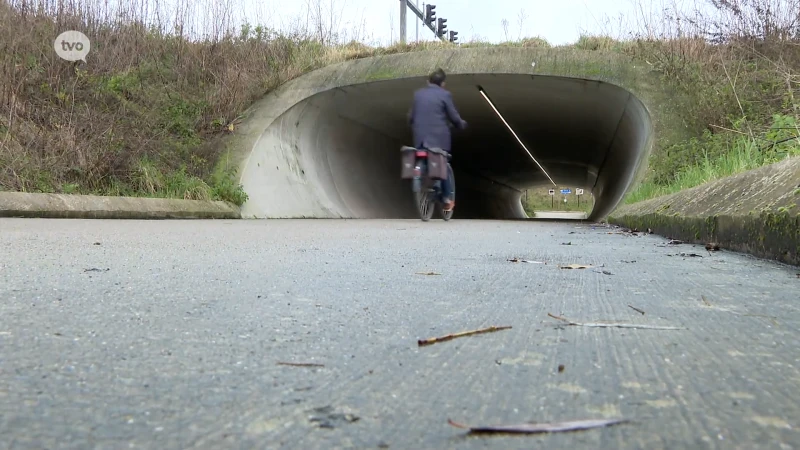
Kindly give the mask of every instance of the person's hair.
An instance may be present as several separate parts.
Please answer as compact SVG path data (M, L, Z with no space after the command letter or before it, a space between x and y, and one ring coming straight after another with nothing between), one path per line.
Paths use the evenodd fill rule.
M441 86L444 81L445 81L446 77L446 75L444 71L440 68L430 74L429 78L429 82L436 85Z

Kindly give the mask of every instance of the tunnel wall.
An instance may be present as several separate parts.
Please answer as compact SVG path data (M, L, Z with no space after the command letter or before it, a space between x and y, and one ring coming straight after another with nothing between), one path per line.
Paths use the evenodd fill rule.
M398 208L397 204L408 198L403 198L395 183L390 182L397 179L398 165L365 164L372 158L366 153L375 148L394 148L399 150L402 143L366 127L354 124L338 115L327 112L324 98L322 102L303 100L283 114L269 127L258 141L252 153L246 186L248 192L258 193L248 201L246 210L254 212L256 217L362 218L381 217L387 208ZM359 181L367 178L373 181L368 189L359 189ZM413 203L406 208L406 216L414 215Z
M612 212L619 204L637 176L646 165L646 161L654 138L653 133L653 126L644 104L634 96L630 95L604 160L599 169L596 183L592 192L596 199L606 198L615 199L615 201L597 205L587 219L591 220L600 220ZM625 165L632 166L631 172L606 170L610 167L618 167ZM645 151L631 151L638 148Z
M349 118L343 111L348 105L340 102L347 94L332 90L316 94L299 102L275 119L255 144L249 163L247 191L256 193L248 203L248 210L254 212L251 217L302 218L417 218L417 212L409 182L399 179L400 148L409 143L391 131L379 130L367 123ZM456 169L457 191L460 198L481 198L482 202L467 202L458 208L460 216L475 218L522 218L527 216L519 203L520 191L473 173Z
M242 122L227 143L240 170L240 182L250 197L242 208L242 217L377 217L391 204L394 209L405 203L403 215L416 217L409 190L398 187L399 158L378 168L361 166L366 156L332 159L323 153L306 151L336 138L341 142L372 142L378 147L399 149L405 143L399 138L357 127L341 117L321 113L327 106L309 99L322 92L342 90L348 86L379 81L424 76L437 67L443 67L449 74L517 74L565 76L615 83L630 91L646 113L650 111L645 105L656 104L660 91L653 87L652 76L646 68L635 66L620 56L571 49L476 48L430 51L375 57L335 64L305 75L287 83L255 103L245 114ZM472 211L473 215L501 218L525 217L519 201L522 192L498 186L495 182L468 173L456 173L458 195L474 190L499 199L495 204L484 204ZM367 169L383 171L386 182L367 191L356 191L357 185L340 180L357 180ZM645 149L635 156L640 169L650 150L649 139ZM632 156L610 151L608 165ZM623 130L619 130L612 147L632 137ZM617 183L616 191L624 192L628 186ZM301 121L315 126L300 130ZM619 194L605 190L604 195ZM382 179L373 173L372 180Z

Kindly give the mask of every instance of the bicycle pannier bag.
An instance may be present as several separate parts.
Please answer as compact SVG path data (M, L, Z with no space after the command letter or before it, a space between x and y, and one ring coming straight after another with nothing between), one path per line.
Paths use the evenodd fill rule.
M428 157L428 174L431 179L438 180L442 180L447 178L447 160L445 156L439 153L429 152Z
M414 171L416 155L415 156L416 150L409 147L405 147L401 153L402 154L401 161L401 179L412 179L414 175Z

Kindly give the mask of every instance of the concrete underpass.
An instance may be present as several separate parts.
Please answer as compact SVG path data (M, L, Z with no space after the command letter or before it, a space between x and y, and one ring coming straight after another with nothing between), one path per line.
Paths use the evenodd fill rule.
M454 218L506 219L526 218L519 198L525 189L554 185L520 145L476 88L480 85L529 150L559 187L583 188L595 196L595 208L589 219L603 218L617 206L646 160L652 135L651 116L645 104L630 91L613 83L568 76L458 72L448 75L447 88L452 92L457 108L470 125L468 131L454 131L454 157L452 163L455 172L457 205ZM417 218L409 181L400 179L400 146L412 144L407 115L414 90L425 85L427 70L416 76L399 76L394 79L348 83L333 82L328 89L291 89L290 100L285 93L259 107L277 112L261 119L259 133L248 153L241 181L250 199L241 210L245 217L388 218ZM283 106L273 106L282 98Z
M399 148L409 140L405 117L411 94L437 65L451 73L449 86L471 130L456 137L457 218L520 218L519 190L549 183L477 93L480 83L558 184L595 191L597 218L611 210L644 166L653 133L664 129L665 112L655 84L598 54L477 49L402 55L344 62L295 79L255 103L226 142L250 199L242 209L242 217L311 217L331 220L105 220L0 218L0 299L0 425L0 449L72 448L225 449L235 448L570 449L800 448L800 311L797 268L666 238L667 234L624 232L609 224L487 220L419 221L408 183L399 179ZM787 167L770 177L768 166L738 182L707 187L665 206L693 221L711 199L735 211L732 198L751 207L793 194L800 181ZM576 421L624 420L614 426L540 435L471 434L451 423L475 426ZM504 329L420 346L420 341L494 326ZM716 215L709 223L731 236L738 229ZM85 208L113 201L94 197ZM380 218L376 220L344 220L340 217Z

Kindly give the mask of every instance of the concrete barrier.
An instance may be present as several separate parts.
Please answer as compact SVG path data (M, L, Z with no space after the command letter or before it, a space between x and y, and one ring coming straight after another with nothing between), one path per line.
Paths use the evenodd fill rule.
M697 244L715 243L724 248L794 265L800 265L800 156L767 166L715 181L670 195L620 207L609 216L609 223L641 230L650 228L655 233Z
M117 197L9 192L0 192L0 217L43 218L115 219L237 219L241 217L238 207L228 202L134 197Z

